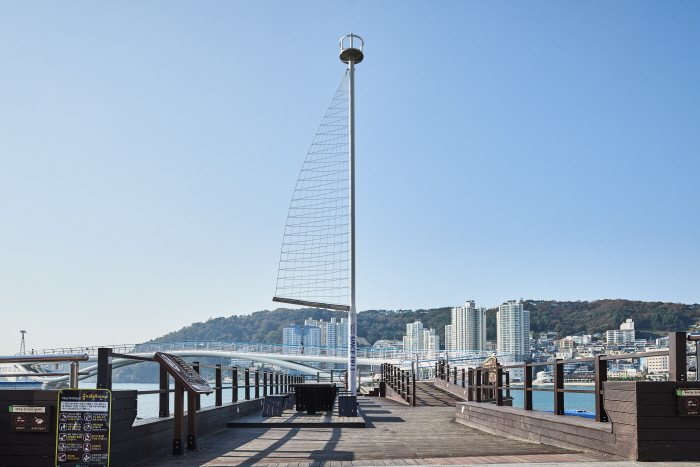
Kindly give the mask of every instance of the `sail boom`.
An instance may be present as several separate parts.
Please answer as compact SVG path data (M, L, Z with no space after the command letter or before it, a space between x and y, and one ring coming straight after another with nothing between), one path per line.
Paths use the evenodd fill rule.
M272 301L291 304L298 305L309 306L317 308L334 309L332 310L349 311L351 306L344 305L330 304L325 303L308 301L278 297L273 297Z

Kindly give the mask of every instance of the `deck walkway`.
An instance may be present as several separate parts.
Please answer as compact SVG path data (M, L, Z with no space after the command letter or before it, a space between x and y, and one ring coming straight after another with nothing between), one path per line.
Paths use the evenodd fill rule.
M593 454L577 453L566 449L498 437L454 422L454 402L447 400L453 397L439 390L431 391L429 386L424 386L426 393L422 394L424 406L412 407L383 398L359 397L360 409L367 423L367 428L230 428L200 440L201 450L186 457L178 458L163 458L141 463L138 467L212 467L237 466L292 467L342 467L359 466L504 464L545 462L572 465L576 462L591 464L607 458Z

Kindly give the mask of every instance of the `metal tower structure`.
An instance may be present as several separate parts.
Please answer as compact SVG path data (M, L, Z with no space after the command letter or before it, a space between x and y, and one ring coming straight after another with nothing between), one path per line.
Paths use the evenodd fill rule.
M348 388L354 395L357 389L357 319L355 281L355 136L354 79L355 65L363 60L363 40L357 35L351 34L340 38L340 60L347 65L347 69L312 143L301 170L290 205L282 245L276 291L272 301L347 312Z
M25 330L21 330L20 332L22 336L21 335L20 354L24 354L26 350L25 347L25 336L26 332Z

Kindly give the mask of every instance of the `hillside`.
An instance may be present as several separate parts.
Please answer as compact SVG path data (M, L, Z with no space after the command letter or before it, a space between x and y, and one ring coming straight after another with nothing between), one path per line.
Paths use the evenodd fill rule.
M622 300L604 300L567 302L547 300L524 300L524 306L531 314L531 329L535 335L552 330L562 336L580 333L593 334L619 328L620 323L629 318L634 319L638 337L643 338L659 337L670 331L687 331L691 325L700 323L700 305ZM203 340L237 342L282 343L282 327L291 324L301 324L307 318L328 320L346 316L345 312L308 308L267 310L245 315L215 318L193 324L155 339L150 342L193 340ZM425 327L436 329L443 343L445 326L451 319L451 306L425 310L369 310L358 313L358 335L373 343L380 339L401 340L405 330L405 325L418 319L422 321ZM156 364L142 364L115 370L115 382L158 382L158 374ZM487 310L487 334L489 340L496 340L496 308ZM220 359L200 359L205 364L227 363Z
M630 318L634 319L636 329L645 337L660 336L670 331L685 330L700 320L700 304L689 305L672 303L604 299L593 301L570 301L525 300L524 305L531 315L531 330L536 334L553 330L562 336L580 333L603 333L609 329L617 329L624 320ZM239 342L282 343L282 327L291 324L301 324L307 318L320 319L341 318L345 316L345 312L309 308L299 309L281 309L260 311L247 315L212 318L205 322L196 323L158 338L153 341L205 340ZM444 327L451 319L450 306L425 310L369 310L358 313L358 336L366 338L371 344L380 339L401 339L405 331L405 325L419 318L427 328L435 328L444 343ZM495 340L496 314L497 308L487 309L487 332L489 340Z

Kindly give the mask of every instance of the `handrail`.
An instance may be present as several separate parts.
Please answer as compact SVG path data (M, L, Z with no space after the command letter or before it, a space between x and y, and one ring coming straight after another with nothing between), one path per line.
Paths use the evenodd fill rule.
M35 354L27 354L29 355L0 356L0 363L17 363L21 364L42 363L58 363L74 361L89 361L89 354L43 354L39 355Z
M404 400L412 406L416 406L416 377L415 373L400 369L397 365L383 363L381 367L382 371L382 377L385 384Z
M665 350L612 355L602 355L577 359L563 360L557 359L547 362L527 362L517 365L499 365L492 367L479 367L466 370L462 369L462 387L469 387L467 401L482 402L495 401L497 405L504 405L503 390L507 390L509 396L511 390L523 391L523 409L532 411L532 393L538 391L552 392L554 397L554 414L564 415L564 393L581 393L594 394L596 420L602 422L610 421L603 406L604 392L604 382L608 380L607 362L611 360L623 360L661 356L668 356L669 381L687 381L685 332L671 332L669 336L669 348ZM565 389L564 364L594 362L594 389ZM532 367L553 366L553 388L533 388ZM454 384L457 384L457 368L450 369L449 361L437 362L435 368L435 378L449 381L452 376ZM523 368L524 378L522 387L510 386L508 369Z

